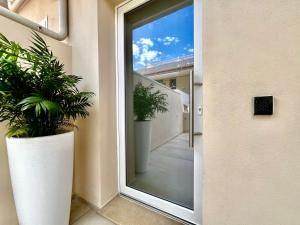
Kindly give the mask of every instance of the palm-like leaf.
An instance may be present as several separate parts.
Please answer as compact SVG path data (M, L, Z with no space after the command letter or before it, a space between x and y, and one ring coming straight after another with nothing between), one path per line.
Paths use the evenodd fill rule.
M140 82L136 84L134 91L134 112L138 121L144 121L148 119L151 119L155 117L155 113L161 112L162 113L168 111L167 106L167 94L163 94L158 90L154 92L153 93L154 85L152 84L148 85L150 86L145 86Z
M45 99L41 96L32 96L24 99L16 105L21 105L21 111L26 111L34 107L35 109L35 113L37 117L41 115L42 112L46 114L47 113L51 114L49 115L58 114L61 110L61 109L60 105L56 103Z
M42 136L55 134L57 130L67 126L75 127L72 121L80 117L84 118L89 115L87 108L92 105L90 100L93 95L91 92L80 92L77 88L77 84L80 82L81 78L75 75L69 75L64 72L64 66L54 55L45 42L37 33L33 32L32 45L27 49L22 48L19 44L8 40L4 35L0 33L0 121L8 121L9 127L8 136Z

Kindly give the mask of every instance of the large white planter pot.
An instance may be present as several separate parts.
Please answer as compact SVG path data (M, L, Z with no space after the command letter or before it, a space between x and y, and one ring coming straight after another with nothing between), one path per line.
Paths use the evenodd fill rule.
M69 221L72 189L73 167L74 143L74 131L62 134L50 136L31 138L6 138L8 154L10 173L15 203L18 217L20 225L68 225Z
M147 171L151 144L151 121L135 121L135 168L137 173L143 173Z

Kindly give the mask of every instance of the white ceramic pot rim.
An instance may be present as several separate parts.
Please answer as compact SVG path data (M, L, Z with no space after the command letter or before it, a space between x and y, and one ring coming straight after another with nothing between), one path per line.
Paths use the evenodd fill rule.
M56 134L52 135L43 136L31 137L7 137L6 135L6 139L19 140L28 140L39 139L43 139L55 137L62 136L70 133L74 133L74 130L67 130L65 131L64 131L61 133Z

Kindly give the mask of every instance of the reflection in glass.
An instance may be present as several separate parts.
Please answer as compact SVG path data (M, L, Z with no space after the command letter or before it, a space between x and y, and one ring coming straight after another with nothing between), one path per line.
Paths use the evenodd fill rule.
M126 27L126 77L126 152L127 186L193 210L193 192L194 158L192 135L191 85L193 77L193 67L194 63L193 50L193 6L192 1L172 1L172 5L166 1L153 0L149 3L125 15Z

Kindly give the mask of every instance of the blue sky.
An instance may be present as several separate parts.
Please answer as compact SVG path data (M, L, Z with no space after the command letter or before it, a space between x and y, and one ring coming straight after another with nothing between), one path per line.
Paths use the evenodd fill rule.
M133 64L135 70L166 60L176 58L181 56L193 54L194 47L193 32L193 6L191 5L156 20L133 30Z

